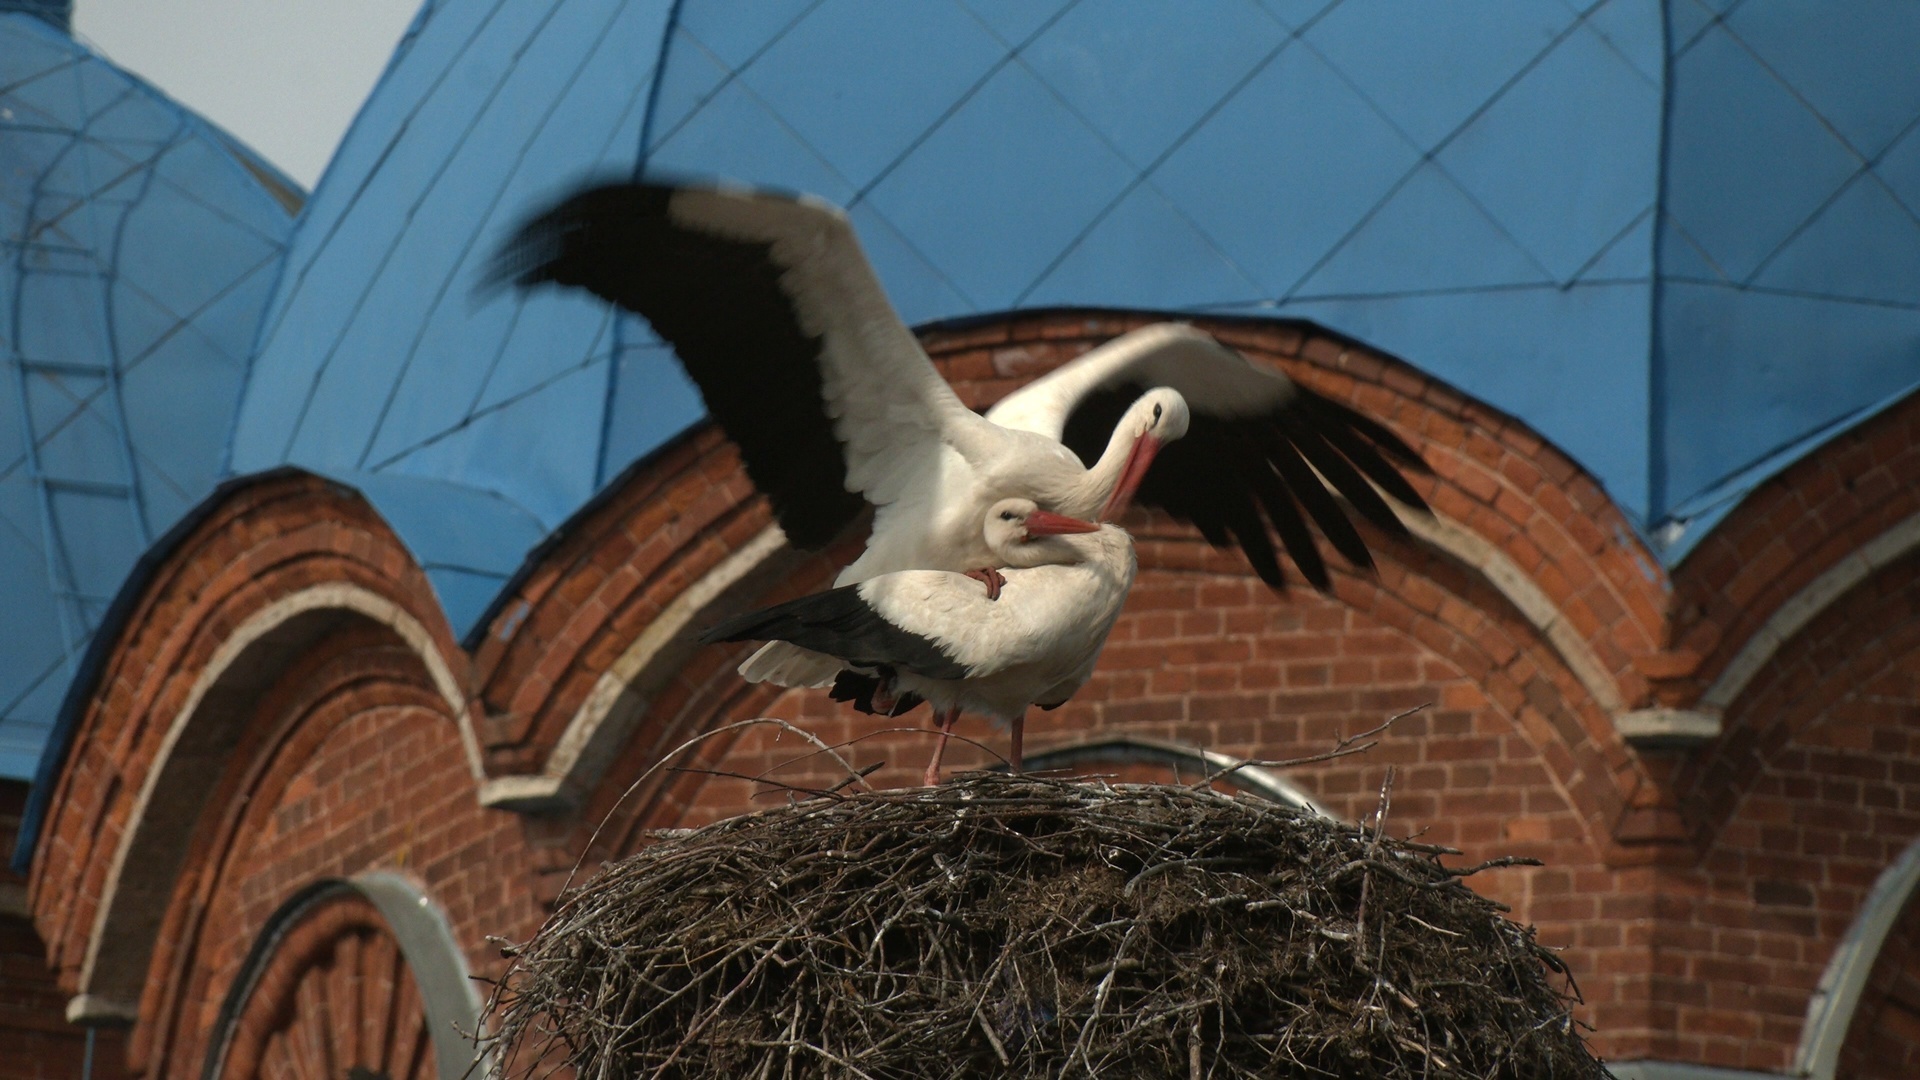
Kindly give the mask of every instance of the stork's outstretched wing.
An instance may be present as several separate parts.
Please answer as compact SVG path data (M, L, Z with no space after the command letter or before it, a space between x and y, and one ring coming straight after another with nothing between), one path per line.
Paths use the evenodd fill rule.
M1167 323L1142 328L1102 345L1009 396L986 414L993 422L1058 438L1088 463L1096 460L1127 407L1150 388L1170 387L1186 397L1192 417L1187 435L1160 451L1135 498L1194 524L1216 546L1238 543L1264 581L1278 588L1284 579L1270 534L1276 534L1306 580L1322 590L1331 587L1328 571L1307 524L1310 520L1340 554L1357 567L1371 567L1372 559L1346 508L1326 489L1329 483L1360 516L1396 536L1407 530L1376 488L1423 513L1428 507L1400 470L1430 471L1419 455L1381 424L1270 369L1259 367L1190 325Z
M646 318L681 358L716 421L739 447L750 479L769 499L791 543L808 548L825 545L859 514L862 499L883 506L931 480L943 439L981 420L962 405L893 310L842 211L810 197L755 190L613 182L585 188L523 224L500 253L493 276L527 286L548 282L579 287Z

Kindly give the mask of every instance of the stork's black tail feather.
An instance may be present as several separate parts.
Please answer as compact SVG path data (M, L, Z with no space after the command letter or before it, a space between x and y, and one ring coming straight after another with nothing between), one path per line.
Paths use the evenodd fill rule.
M890 680L890 674L875 675L852 671L843 671L837 675L830 692L831 700L849 703L858 711L871 715L897 717L906 714L925 701L919 694L908 692L889 699L883 692L886 682ZM889 700L892 708L882 708Z
M912 632L885 619L860 594L860 586L844 586L725 620L701 635L702 644L726 641L783 641L846 661L852 667L875 669L890 667L937 679L965 678L970 670L945 653L934 640Z

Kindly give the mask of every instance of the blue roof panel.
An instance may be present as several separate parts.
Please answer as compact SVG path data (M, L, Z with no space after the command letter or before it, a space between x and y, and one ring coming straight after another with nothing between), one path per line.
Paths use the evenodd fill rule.
M1729 14L1725 28L1792 87L1864 157L1876 157L1920 115L1920 78L1888 78L1892 72L1912 72L1915 63L1914 42L1920 41L1920 5L1894 0L1853 0L1844 4L1824 4L1806 0L1744 4ZM1810 21L1818 26L1817 33L1808 33Z
M723 83L732 78L732 71L682 25L674 28L672 42L662 63L662 72L654 98L651 132L656 146L671 137L687 119L708 101Z
M961 0L962 4L1008 47L1020 46L1072 8L1078 0Z
M1849 185L1774 256L1754 281L1759 286L1796 292L1908 305L1918 300L1913 285L1920 280L1920 222L1872 174L1864 174Z
M1269 299L1287 295L1421 161L1419 152L1312 50L1297 44L1288 47L1224 104L1197 133L1183 143L1153 175L1155 185L1181 207L1242 270L1262 285Z
M1561 0L1502 0L1466 5L1433 4L1427 0L1377 0L1364 4L1341 3L1303 33L1302 40L1311 44L1394 124L1423 150L1436 149L1494 98L1504 85L1536 61L1575 22L1576 12Z
M705 410L697 389L682 371L669 348L652 336L637 318L628 316L621 330L622 340L606 416L606 443L598 481L602 485L632 462L665 443L687 427L687 417L701 415Z
M1033 305L1141 307L1200 307L1225 303L1257 303L1264 296L1260 286L1244 273L1163 194L1148 182L1135 188L1085 238L1079 241L1026 299Z
M1082 0L1022 51L1021 59L1103 137L1137 167L1149 167L1191 130L1290 36L1290 30L1252 0Z
M1673 63L1672 123L1678 134L1669 140L1667 210L1734 281L1746 282L1768 256L1824 204L1863 164L1797 96L1723 29L1715 28Z
M1437 156L1438 162L1513 239L1557 281L1569 281L1626 227L1653 207L1659 158L1659 122L1662 103L1657 87L1595 33L1584 26L1566 37L1463 129ZM1612 153L1597 161L1581 151L1596 143L1614 148Z
M1075 239L1093 226L1138 175L1025 67L1008 64L933 131L870 194L875 207L954 285L984 309L1014 307ZM926 191L941 190L939 199L927 199Z
M1650 411L1651 378L1647 348L1649 310L1646 286L1632 285L1548 287L1406 296L1387 304L1367 299L1301 302L1282 307L1279 313L1337 326L1396 355L1420 354L1422 368L1466 393L1551 431L1560 447L1593 472L1616 502L1627 508L1647 505L1650 447L1645 439L1620 436L1622 432L1644 431Z
M1667 453L1669 497L1675 502L1714 485L1784 445L1912 384L1920 375L1920 315L1911 303L1899 307L1675 283L1664 287L1660 345L1664 368L1665 425L1655 433Z
M856 192L852 183L833 168L820 153L806 144L764 101L736 79L725 83L694 115L655 144L646 161L653 175L712 175L771 182L776 179L791 189L806 191L843 204L852 200Z
M678 25L696 38L724 64L737 69L775 42L800 18L819 4L820 0L761 0L752 4L718 4L684 3L678 17Z
M823 0L740 74L739 80L854 188L865 188L896 162L912 142L978 85L1005 56L1004 47L973 17L951 0L904 5L894 0ZM864 124L848 124L844 114L847 101L871 100L883 94L890 96L889 107L866 115Z
M0 594L16 633L0 657L0 776L27 777L87 641L141 550L212 484L271 272L292 223L274 192L295 190L269 166L145 85L96 57L44 21L16 14L0 14L0 131L9 167L0 173L0 216L7 217L0 280L8 295L0 394Z
M1298 288L1296 298L1419 292L1440 289L1498 288L1552 282L1553 276L1511 238L1442 168L1430 161L1421 166L1345 239Z

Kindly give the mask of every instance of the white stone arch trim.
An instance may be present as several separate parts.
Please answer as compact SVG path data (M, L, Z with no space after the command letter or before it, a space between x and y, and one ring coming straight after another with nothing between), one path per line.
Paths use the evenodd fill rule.
M1834 1080L1843 1043L1873 968L1890 931L1920 884L1920 841L1913 842L1877 879L1847 932L1839 942L1810 1000L1792 1075L1819 1080Z
M152 936L160 917L154 897L123 899L120 887L127 864L137 856L149 860L153 853L141 843L161 782L206 699L236 671L235 665L252 647L266 646L271 635L290 626L297 619L329 613L356 615L389 628L417 655L453 715L465 756L477 786L484 778L482 760L467 701L449 663L423 625L395 602L357 584L333 582L310 587L280 598L246 618L221 644L191 687L185 701L172 718L151 766L147 769L108 870L80 972L79 991L67 1004L67 1019L80 1023L128 1023L137 1017L139 990L146 971L116 971L111 979L101 979L101 956L118 933ZM131 955L151 957L151 940L130 944ZM175 854L184 857L184 841Z
M780 556L788 550L784 532L773 524L681 591L596 680L595 685L570 719L538 774L498 777L485 781L480 792L482 805L521 810L549 810L571 805L587 792L617 754L645 705L692 649L697 630L712 621L718 608L737 588L757 580L781 562Z
M394 938L418 989L434 1049L439 1080L458 1080L488 1074L485 1060L475 1069L476 1048L470 1037L480 1033L484 1007L444 909L413 879L388 870L374 870L346 879L325 879L308 885L285 903L267 921L228 992L201 1072L204 1079L218 1076L235 1033L232 1026L287 933L299 925L307 912L341 893L357 893L374 906Z
M1447 517L1407 511L1400 515L1408 530L1422 541L1474 569L1505 598L1547 639L1582 687L1599 707L1617 718L1626 708L1617 684L1587 642L1569 622L1547 594L1519 565L1485 538Z
M600 677L569 721L539 774L492 778L482 783L482 805L528 811L546 811L571 806L588 792L620 748L645 703L692 647L695 628L705 624L741 586L763 578L787 550L784 535L777 525L768 527L680 593ZM1537 583L1489 541L1446 517L1407 511L1400 516L1417 538L1476 571L1542 633L1595 703L1618 721L1626 710L1619 688L1593 651Z
M1920 512L1895 524L1815 578L1782 604L1749 639L1703 694L1699 707L1718 713L1729 707L1780 649L1819 614L1868 577L1920 547Z

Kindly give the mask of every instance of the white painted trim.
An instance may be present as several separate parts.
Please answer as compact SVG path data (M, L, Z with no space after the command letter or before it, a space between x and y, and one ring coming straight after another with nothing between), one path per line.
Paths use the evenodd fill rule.
M1880 874L1848 930L1836 948L1809 1002L1794 1066L1796 1075L1822 1080L1834 1080L1843 1043L1866 984L1886 938L1920 882L1920 841L1916 841Z
M1639 749L1682 749L1699 745L1717 739L1722 731L1721 713L1660 707L1622 711L1615 715L1615 726L1628 743Z
M67 1001L64 1014L67 1022L85 1027L129 1027L138 1020L138 1005L113 1000L99 995L82 993L71 996Z
M355 875L349 883L378 909L392 933L418 986L441 1080L462 1080L472 1072L477 1049L470 1037L480 1032L483 1005L445 912L414 881L392 871L376 870ZM476 1075L490 1075L484 1065Z
M108 871L82 965L76 1001L105 1002L95 1007L116 1015L130 1006L93 992L98 958L116 910L118 886L128 861L133 858L144 820L166 766L203 702L250 646L295 617L313 611L340 611L358 614L393 630L419 657L451 711L476 784L485 777L479 747L466 701L451 668L422 624L392 601L363 587L349 583L332 582L308 588L278 599L250 616L223 641L191 687L184 703L174 716L151 765L147 769Z
M1408 511L1400 515L1405 526L1418 538L1474 568L1545 636L1595 703L1612 716L1625 710L1625 703L1614 680L1581 635L1568 623L1552 600L1513 560L1480 535L1441 515Z
M548 810L567 805L582 796L620 748L617 742L627 733L608 730L608 722L623 697L669 650L684 643L715 600L786 548L786 537L777 525L770 526L680 592L603 673L566 726L538 775L501 777L483 781L480 798L483 805L521 810ZM632 717L645 709L645 701L625 712Z
M1700 698L1701 709L1721 711L1729 707L1781 647L1837 599L1876 572L1920 547L1920 513L1897 523L1814 579L1778 608L1768 620L1755 632Z

